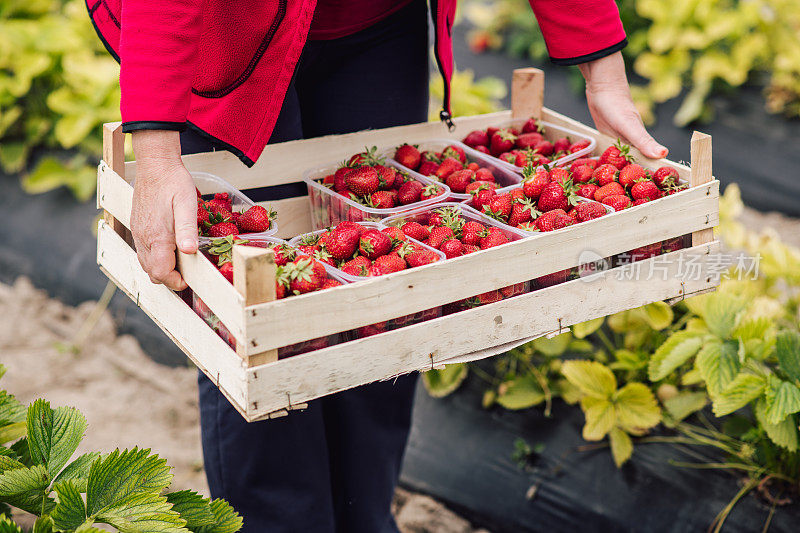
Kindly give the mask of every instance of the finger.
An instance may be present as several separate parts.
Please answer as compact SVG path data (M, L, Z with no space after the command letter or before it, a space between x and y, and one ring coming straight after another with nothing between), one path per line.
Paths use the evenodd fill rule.
M619 128L620 135L626 139L634 146L645 156L652 159L659 159L668 156L668 149L656 141L646 130L638 114L634 113L625 118Z
M198 248L197 203L194 194L188 198L177 195L173 200L174 228L176 244L179 250L184 253L192 254L196 252Z
M150 267L149 272L150 276L173 290L182 290L187 287L179 272L175 271L175 250L174 245L169 245L165 243L157 243L152 245L146 261Z

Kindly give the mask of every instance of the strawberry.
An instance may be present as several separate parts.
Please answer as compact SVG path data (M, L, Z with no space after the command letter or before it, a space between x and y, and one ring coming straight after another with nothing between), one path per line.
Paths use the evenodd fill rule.
M406 241L406 236L400 228L394 227L388 227L380 230L388 236L389 236L392 242L393 248L397 246L400 243Z
M466 164L466 155L463 148L459 147L455 145L450 145L442 151L443 157L451 157L459 161L463 164Z
M678 184L679 175L676 169L672 167L663 166L656 170L653 174L652 179L657 186L662 189L673 187Z
M507 222L510 225L514 226L531 221L540 214L535 208L531 200L525 199L526 200L515 202L512 207L512 212Z
M530 133L524 133L517 137L516 142L516 146L521 149L534 148L538 144L544 140L543 134L536 132L532 132Z
M389 274L394 272L398 272L407 268L406 262L397 255L391 254L381 256L376 259L373 266L377 267L382 274Z
M599 166L597 159L585 158L577 159L570 164L570 171L574 173L576 168L582 166L588 166L592 171Z
M540 231L545 232L555 230L554 225L557 218L563 215L566 216L566 212L562 209L555 209L547 212L538 217L535 221L536 228Z
M489 204L483 206L483 212L488 215L504 222L508 220L513 208L513 201L512 196L508 193L494 196L490 201Z
M647 179L639 180L631 186L630 194L632 199L635 200L646 198L650 200L654 200L661 197L661 192L655 183L651 180Z
M359 244L361 233L361 227L356 224L351 223L357 227L355 228L343 222L333 229L330 238L326 244L326 248L328 252L333 258L341 260L351 257L355 252Z
M630 147L624 144L618 139L616 143L605 150L600 157L599 161L600 165L606 164L610 164L620 170L626 166L633 158L629 154Z
M535 169L533 165L528 165L523 170L523 175L525 179L523 183L523 191L526 196L527 197L534 200L538 199L543 189L550 182L550 176L547 168L539 167Z
M545 186L540 195L537 202L538 211L545 212L557 209L565 210L575 202L572 190L571 182L564 183L553 181Z
M496 156L509 151L514 147L516 140L516 136L507 130L499 130L492 135L490 141L490 152Z
M378 209L389 209L395 207L395 199L396 195L395 191L379 190L371 194L367 203L371 207Z
M490 183L495 183L495 177L491 169L485 167L481 167L476 170L474 180L478 181Z
M576 191L576 195L589 199L594 199L595 192L600 188L595 184L591 183L585 183L580 185Z
M420 166L421 160L421 155L416 145L403 144L395 150L394 158L396 161L410 169L415 170Z
M536 132L540 133L544 131L542 127L538 125L536 119L530 117L524 124L521 131L524 133L529 133Z
M491 227L488 228L485 236L480 239L479 245L481 249L486 249L507 243L509 240L500 228Z
M537 144L534 148L535 152L545 156L549 156L554 153L554 145L550 141L544 140Z
M456 239L450 239L441 244L440 250L445 254L447 259L449 259L463 255L463 247L462 242Z
M590 144L590 139L585 139L572 144L571 144L567 151L569 154L574 153L588 147Z
M543 288L555 285L564 282L566 282L571 272L571 269L567 269L540 277L535 280L538 288Z
M461 242L466 245L477 245L480 243L480 239L486 235L487 231L485 226L479 222L472 220L468 220L461 229Z
M340 269L344 271L354 269L359 271L363 268L364 269L368 268L372 263L369 259L363 256L359 255L345 262L341 265ZM361 273L356 275L362 275Z
M444 191L441 187L435 184L429 184L424 186L420 196L420 200L424 200L442 195Z
M555 219L553 223L553 229L555 230L570 226L576 223L576 220L571 216L567 214L562 215L560 213Z
M627 195L621 194L616 195L608 195L603 198L602 203L610 206L616 211L620 211L627 208L631 206L631 200Z
M374 260L378 257L390 253L392 245L390 237L376 229L368 229L361 234L359 245L359 253L368 258Z
M377 153L377 147L373 146L372 148L366 148L364 152L354 155L346 162L347 166L354 167L365 165L371 166L379 164L383 164L384 160Z
M482 153L489 155L491 154L491 153L488 147L483 145L479 145L474 147L475 150Z
M463 169L463 164L457 159L450 157L446 157L441 163L434 173L436 177L441 180L445 180L450 174L458 170Z
M239 231L235 224L228 222L222 222L212 225L208 230L208 236L213 238L224 237L228 235L238 235Z
M554 152L557 153L567 152L571 144L569 138L563 137L556 140L553 144L554 148Z
M570 179L570 173L566 168L562 167L556 167L551 170L549 174L550 180L558 182L565 183Z
M647 178L647 174L644 168L640 164L632 163L627 165L621 170L619 172L618 180L621 185L627 189L631 187L636 182Z
M631 262L639 261L660 255L662 250L661 243L656 243L631 250L628 254L630 255Z
M342 283L332 278L327 278L320 288L320 290L322 290L331 288L342 285Z
M606 196L615 195L624 195L625 193L624 188L617 182L612 182L600 187L595 191L594 196L594 200L601 202Z
M306 257L289 264L285 268L289 278L289 290L295 294L302 294L314 291L320 289L327 278L327 273L323 265L319 262L311 258Z
M280 244L273 247L275 264L278 266L283 266L295 258L296 252L290 247L284 244Z
M212 213L230 213L232 209L231 201L227 197L227 193L222 193L226 196L222 196L218 192L213 199L207 201L206 205Z
M352 170L345 175L345 181L348 189L359 196L364 196L369 195L378 190L380 183L378 172L374 167L365 166Z
M604 164L597 167L592 174L592 179L595 180L600 187L612 182L617 181L619 171L614 165L608 164Z
M471 132L464 138L462 142L467 145L474 148L478 146L487 146L489 143L489 137L485 131L481 130L476 130Z
M592 179L593 175L593 170L590 166L586 165L582 165L576 166L572 165L570 168L571 175L574 183L579 184L584 183L588 183Z
M430 235L426 243L431 247L439 249L444 242L455 237L453 230L448 226L436 226L430 231Z
M485 206L488 206L491 201L496 195L495 189L487 186L485 187L479 187L469 193L472 194L471 206L480 211L484 211Z
M480 251L480 247L476 245L468 244L464 244L462 248L463 248L463 255L467 255L475 252Z
M272 222L276 215L274 211L265 209L264 207L258 205L251 207L238 218L238 223L236 224L241 231L247 233L258 233L266 231L270 229Z
M341 166L334 172L334 185L333 187L336 192L343 193L347 190L346 180L345 178L346 174L353 170L351 167L345 166Z
M424 176L435 176L435 173L439 166L437 162L431 161L423 161L416 171Z
M409 267L416 267L433 263L439 260L439 256L432 251L424 249L418 249L406 255L405 259Z
M466 188L464 193L473 195L478 193L477 192L481 190L488 189L497 190L497 184L493 182L481 181L472 181Z
M421 241L428 239L430 232L426 227L419 223L415 221L410 221L403 224L401 228L403 234L414 239Z
M499 155L498 158L503 161L510 164L516 165L518 158L522 156L522 154L517 152L507 152ZM527 157L525 160L527 161Z
M233 283L233 265L231 261L223 263L219 266L219 270L222 275L231 283Z
M452 173L446 178L445 182L452 192L461 194L466 192L467 187L473 180L475 175L474 171L467 169L459 170Z
M398 191L398 200L399 204L404 205L419 202L424 188L422 183L417 181L410 181L403 184Z
M645 198L641 198L632 202L631 205L632 207L635 206L641 205L650 201L649 199Z
M526 200L526 197L523 190L519 188L510 191L508 194L510 194L512 199L512 202L518 202Z
M374 167L378 173L379 179L379 190L388 190L394 188L398 182L402 184L402 179L395 168L381 165L377 165Z
M582 202L577 204L575 208L576 216L575 218L580 222L584 222L590 220L601 217L607 214L606 210L602 205L595 202Z

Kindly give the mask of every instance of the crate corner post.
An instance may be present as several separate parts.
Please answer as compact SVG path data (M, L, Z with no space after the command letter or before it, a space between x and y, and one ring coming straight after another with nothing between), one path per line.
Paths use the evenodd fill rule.
M270 302L276 300L276 268L273 249L248 246L237 245L233 246L233 272L234 286L244 299L244 307ZM237 341L236 351L244 360L247 367L251 367L271 362L277 361L278 357L277 349L253 353L251 348Z
M692 188L700 186L713 180L712 165L712 139L710 135L698 131L694 131L690 140L691 166L690 185ZM714 240L713 227L692 232L692 246L697 246L709 243Z
M530 118L541 119L542 115L544 92L544 71L536 68L522 68L513 70L511 93L511 104L512 118L516 119L525 118Z
M125 166L124 135L121 122L103 123L102 138L102 159L110 169L125 180ZM103 218L106 223L127 242L132 242L129 231L122 222L117 219L108 211L103 209ZM100 188L100 184L98 181L98 207L100 207L100 195L104 193Z

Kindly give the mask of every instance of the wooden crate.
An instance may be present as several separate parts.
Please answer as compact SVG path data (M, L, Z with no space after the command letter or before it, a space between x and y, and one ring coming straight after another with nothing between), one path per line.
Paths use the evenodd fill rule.
M676 300L712 290L719 283L711 268L720 243L714 241L712 229L718 222L719 183L711 175L711 137L695 132L692 138L692 168L666 160L650 161L633 148L632 153L645 167L672 166L693 185L688 190L586 223L443 262L328 290L275 301L273 251L237 246L234 255L234 285L229 284L203 255L178 254L179 268L188 284L238 340L235 350L229 346L173 292L161 285L152 284L135 257L128 228L137 162L124 162L123 139L119 122L104 125L104 154L98 170L98 207L106 212L98 227L98 262L102 271L138 304L219 388L248 421L279 416L314 399L363 384L438 367L446 363L489 357L535 337L557 335L573 324L662 300ZM599 153L616 140L542 106L543 74L534 68L514 71L512 111L456 119L456 131L434 122L268 145L257 163L248 169L227 151L183 156L187 168L220 175L241 190L300 181L303 170L340 160L369 146L393 146L403 141L446 137L457 139L469 132L515 117L533 116L583 132L597 139ZM279 347L413 313L578 265L580 252L589 248L604 258L684 234L692 234L692 247L586 277L415 325L280 360L276 356ZM308 197L270 202L278 212L279 236L288 237L311 230ZM623 279L631 268L658 272L658 276L635 281ZM685 268L691 255L694 270Z

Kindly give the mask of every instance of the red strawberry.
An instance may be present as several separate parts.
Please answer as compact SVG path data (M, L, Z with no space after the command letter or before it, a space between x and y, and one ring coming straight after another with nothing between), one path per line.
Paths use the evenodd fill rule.
M223 263L219 266L219 270L222 275L231 283L233 283L233 265L231 261Z
M543 288L555 285L564 282L566 282L571 272L571 269L567 269L540 277L535 280L538 288Z
M561 229L572 225L576 223L576 220L571 216L567 214L563 214L565 215L560 215L555 218L553 225L554 230Z
M554 147L554 152L559 153L568 151L568 150L571 145L570 141L567 137L563 137L558 139L553 143Z
M524 124L521 131L524 133L538 132L542 132L543 128L538 125L536 119L530 117Z
M533 204L530 200L527 199L523 201L515 202L512 207L512 212L507 222L509 225L516 226L520 224L528 222L534 219L539 213L535 208Z
M564 167L556 167L551 170L549 174L550 180L558 182L565 183L570 179L570 174L568 170Z
M574 153L587 147L591 144L589 139L585 139L572 144L571 144L567 151L570 153Z
M480 239L485 236L487 232L485 226L479 222L473 220L469 220L464 225L461 230L462 237L461 238L462 243L466 245L477 245L480 243Z
M326 244L326 248L328 252L333 258L341 260L351 257L355 252L359 244L361 233L361 227L356 224L352 223L356 228L344 222L338 225L331 233L330 237Z
M370 260L363 256L359 255L354 258L350 260L343 263L340 268L348 273L351 273L351 271L356 271L360 272L363 268L364 272L372 264ZM355 274L358 275L364 275L362 274Z
M364 165L372 165L383 164L383 159L377 155L377 147L373 146L372 148L368 148L363 152L352 156L347 162L347 166L354 167Z
M226 197L218 197L221 193L217 193L213 199L207 201L206 205L212 213L230 213L231 209L231 201L227 197L227 193L224 193Z
M466 192L467 187L473 180L475 175L474 171L467 169L456 171L447 176L446 181L447 186L451 189L452 192L461 194Z
M480 251L480 247L476 245L468 244L464 244L463 247L463 255L465 255Z
M296 255L295 251L291 248L284 244L280 244L272 248L274 252L274 261L277 266L281 266L286 265L289 261L293 260Z
M444 180L452 173L458 170L463 169L463 164L457 159L450 157L446 157L441 163L434 173L439 179Z
M474 147L475 150L485 154L490 155L490 151L488 147L483 145L479 145Z
M416 146L407 144L404 144L398 147L394 155L394 159L401 164L415 171L420 166L421 160L421 154Z
M510 194L513 202L518 202L526 200L526 197L523 190L518 188L510 191L508 194Z
M500 228L490 227L487 230L486 235L480 239L480 249L486 249L507 243L509 240Z
M431 161L423 161L420 165L417 171L424 176L435 176L435 173L439 166L437 162Z
M665 166L659 168L654 172L652 177L654 182L659 188L664 189L672 187L678 183L679 175L676 169L672 167Z
M369 198L368 205L376 209L389 209L395 207L395 203L396 191L390 191L380 190L373 193Z
M570 182L563 184L560 182L552 181L545 186L538 199L537 204L539 211L544 212L550 211L556 209L566 210L575 201L572 197Z
M577 167L584 166L588 166L592 171L599 166L597 159L585 158L581 158L577 159L570 164L570 171L574 172Z
M510 164L516 165L519 157L523 154L519 152L507 152L499 155L498 158L503 161Z
M631 203L631 206L636 206L641 205L650 201L649 199L645 198L641 198L636 200Z
M314 291L321 288L327 278L327 273L322 263L306 257L289 264L285 268L290 280L289 285L290 291L296 294L302 294Z
M320 288L320 290L328 289L331 288L342 285L342 283L332 278L327 278L323 284Z
M554 145L549 141L543 140L534 147L534 151L545 156L548 156L554 153Z
M592 173L592 177L597 183L601 187L617 180L619 171L614 165L608 164L604 164L597 167Z
M660 255L662 250L660 242L634 249L629 252L630 258L632 262L638 261L646 259Z
M490 152L496 156L509 151L514 147L516 140L516 136L507 130L499 130L492 135L490 141Z
M585 183L580 185L576 192L577 195L588 199L594 199L595 193L599 188L596 184L590 183Z
M345 181L348 189L359 196L364 196L369 195L378 190L380 183L379 175L376 169L372 167L366 166L352 170L345 175Z
M536 132L532 132L530 133L524 133L517 137L516 142L516 147L523 149L534 148L538 144L544 140L543 134Z
M361 234L359 249L359 253L364 256L373 260L380 256L390 253L392 244L389 236L376 229L368 229Z
M274 211L269 211L261 206L257 205L250 208L242 214L238 219L237 225L242 232L249 233L259 233L269 230L272 222L276 215Z
M475 171L475 180L478 181L490 183L494 183L496 181L493 173L491 169L485 167L481 167Z
M394 254L384 255L377 258L374 263L374 266L378 268L382 274L388 274L406 269L407 266L405 260Z
M455 145L450 145L441 152L444 158L451 157L458 160L463 164L467 163L466 162L466 155L463 149Z
M628 196L623 194L617 195L608 195L603 198L602 203L610 206L616 211L620 211L627 208L631 206L631 201Z
M624 144L618 139L616 143L606 149L600 157L599 161L600 165L606 164L610 164L621 170L623 168L633 159L629 154L630 147Z
M420 196L420 200L424 200L438 196L442 195L445 192L442 188L435 184L431 184L424 186Z
M208 230L208 236L213 238L224 237L228 235L238 235L239 231L235 224L228 222L221 222L211 226Z
M576 218L579 222L583 222L601 217L607 214L606 210L602 205L595 202L582 202L577 204L575 208Z
M422 241L426 240L429 236L430 232L426 227L419 223L415 221L408 221L402 225L401 229L403 233L407 236L417 240Z
M379 190L388 190L394 188L398 183L402 183L402 178L395 168L381 165L376 165L375 168L379 176Z
M536 226L535 221L530 221L517 225L516 227L524 231L530 232L534 232L539 231L537 227Z
M552 231L555 229L554 226L556 219L562 216L567 216L565 211L562 209L556 209L545 213L538 217L535 221L536 226L538 230L543 232Z
M619 171L618 181L626 189L630 187L636 182L647 178L647 174L644 168L640 165L635 163L631 163Z
M400 228L394 227L388 227L380 230L388 236L389 236L393 243L393 247L406 240L406 236Z
M464 138L462 142L470 147L485 146L489 145L489 137L485 131L481 130L476 130L471 132Z
M405 259L409 267L416 267L433 263L439 260L439 256L432 251L424 249L420 249L412 252L405 256Z
M444 242L455 237L453 230L448 226L436 226L430 231L430 235L426 243L431 247L439 249Z
M406 205L420 201L420 198L423 191L423 184L415 180L404 183L400 188L398 192L398 200L401 205Z
M617 182L612 182L600 187L595 191L594 196L594 200L601 202L606 196L615 195L624 195L625 193L624 188Z
M570 167L572 179L574 183L588 183L592 178L593 174L593 170L589 165L584 165L574 166L574 165Z
M490 200L489 204L483 206L483 212L488 215L504 222L508 220L513 208L512 201L512 196L508 193L497 195Z
M445 255L448 259L460 256L463 254L463 247L462 242L456 239L450 239L441 244L440 249Z
M473 195L479 191L485 189L490 189L494 190L497 189L497 184L493 182L481 181L472 181L466 188L465 193Z
M336 192L343 193L347 190L346 180L345 178L346 174L353 170L351 167L346 166L342 166L338 168L334 174L334 189Z
M646 198L650 200L654 200L661 197L661 192L653 181L648 179L644 179L633 184L630 191L632 200L636 200Z
M479 187L472 191L471 190L472 197L471 206L480 211L484 211L484 207L489 205L491 201L496 195L495 188L486 186L484 187Z

